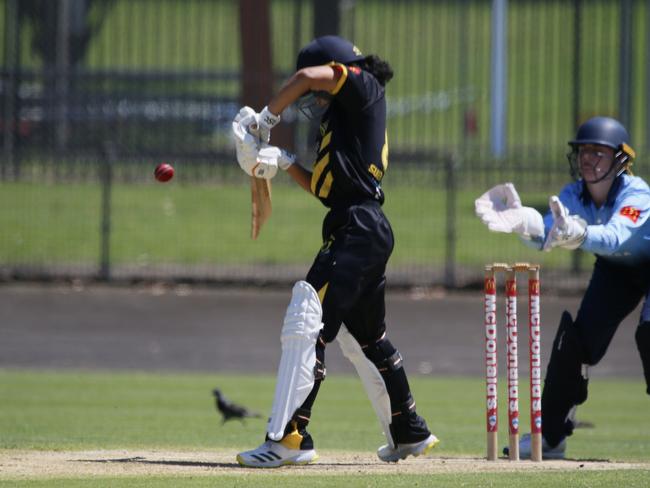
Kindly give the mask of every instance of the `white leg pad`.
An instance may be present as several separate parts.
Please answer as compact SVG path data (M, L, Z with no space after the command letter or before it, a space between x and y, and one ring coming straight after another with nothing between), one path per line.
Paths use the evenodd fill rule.
M343 353L353 364L363 384L369 399L375 411L388 443L391 448L395 447L390 430L391 417L390 399L383 379L376 366L365 355L358 341L352 336L344 325L342 325L337 336L337 340Z
M286 425L294 414L295 410L302 405L313 388L314 384L314 369L316 361L315 344L322 326L322 307L317 293L313 287L305 281L299 281L294 285L291 301L287 309L281 333L282 354L279 367L275 392L271 415L267 428L268 437L272 440L278 441L282 439Z

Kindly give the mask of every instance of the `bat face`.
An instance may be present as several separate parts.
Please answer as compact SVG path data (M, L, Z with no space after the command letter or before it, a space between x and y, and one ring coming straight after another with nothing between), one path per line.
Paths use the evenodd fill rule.
M253 240L257 239L262 226L270 216L272 211L271 198L271 184L270 180L252 177L251 178L251 194L252 204L251 227L251 236Z

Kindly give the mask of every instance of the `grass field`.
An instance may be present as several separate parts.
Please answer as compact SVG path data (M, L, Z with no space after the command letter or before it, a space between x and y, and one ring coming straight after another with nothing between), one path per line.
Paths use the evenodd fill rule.
M218 385L232 400L264 413L269 411L275 380L269 375L173 374L0 370L0 455L6 460L27 451L36 454L62 451L91 452L106 450L123 459L142 450L149 452L182 452L187 460L206 452L225 453L230 464L239 450L257 446L264 434L264 420L252 418L244 423L232 421L223 425L213 405L210 390ZM143 476L109 471L103 476L88 478L73 473L57 478L39 476L10 477L0 469L0 486L139 486L274 486L299 487L307 483L317 486L354 486L523 486L548 487L561 485L590 487L607 486L647 486L650 464L650 424L647 417L647 396L640 382L598 379L592 382L589 401L580 411L580 418L595 423L595 428L578 430L568 443L567 457L587 464L592 461L637 462L647 467L638 469L617 469L577 471L573 468L544 471L509 472L507 466L498 472L479 472L471 468L459 473L436 472L418 475L396 466L394 474L365 472L363 466L343 478L335 472L315 476L305 469L287 477L290 468L270 471L248 471L235 467L219 470L212 475L196 463L195 477L191 472ZM469 378L436 378L413 376L411 384L420 411L441 441L431 459L482 458L485 454L484 389L482 380ZM372 454L384 439L357 378L328 377L321 390L310 429L325 465L340 451ZM520 408L524 427L528 420L526 402L523 393Z
M176 181L170 184L116 184L113 191L111 214L111 259L113 264L135 266L170 263L183 265L224 264L310 264L321 243L321 222L327 209L294 185L276 184L273 191L274 213L256 242L250 239L250 195L246 179L226 184L196 184L183 180L182 166ZM101 217L100 212L101 190L98 184L86 183L72 184L0 183L0 262L7 264L76 263L94 264L99 260ZM395 183L387 182L385 211L392 223L396 240L391 266L444 266L446 256L446 192L424 172ZM490 233L474 215L473 202L482 190L460 190L456 197L457 210L454 220L456 236L456 255L460 265L477 268L494 259L497 253L503 259L536 261L550 267L568 268L570 260L569 252L540 253L523 246L515 236ZM522 193L523 201L544 203L545 193Z
M341 3L341 34L351 38L367 53L376 53L390 61L396 73L387 90L389 143L395 158L385 182L388 197L385 208L396 234L396 247L390 266L429 274L416 281L426 283L433 269L444 269L448 256L445 182L440 177L442 160L450 153L457 159L462 190L456 196L454 255L458 266L477 271L484 263L496 260L538 261L546 268L573 269L571 254L561 250L545 255L527 249L511 236L488 234L472 214L472 201L490 185L508 180L529 182L524 202L538 205L560 189L557 178L568 179L564 155L576 121L597 114L620 115L621 1L581 2L579 61L574 51L575 1L508 2L507 37L507 155L496 160L491 153L491 1L481 0L454 2L367 0ZM209 114L194 119L157 117L156 103L138 117L127 110L110 123L100 118L72 124L71 147L94 147L110 136L118 146L133 154L169 152L204 155L228 149L228 124L223 124L223 109L241 96L241 41L238 2L231 0L118 0L93 3L88 17L99 26L90 39L78 72L95 75L71 84L70 98L105 98L117 103L157 99L206 100ZM179 265L309 265L320 243L320 222L325 210L296 189L276 184L274 214L256 243L249 236L249 204L245 177L225 185L184 180L182 159L175 183L162 187L139 183L114 186L110 247L110 264L130 269ZM93 182L48 184L46 176L31 183L0 183L0 264L97 269L100 258L100 187ZM313 37L313 4L306 0L272 0L270 6L272 65L278 81L293 70L297 50ZM646 38L648 5L632 1L631 106L647 106ZM11 174L13 164L50 166L74 164L57 156L51 162L48 128L37 121L1 168ZM20 69L34 74L23 90L38 98L46 93L42 60L33 48L33 25L23 21L20 36ZM643 152L648 140L646 111L634 109L629 127L639 157L639 175L647 175ZM413 153L427 155L418 172L394 179L403 170L398 166ZM297 151L306 153L306 123L298 124ZM0 0L0 24L4 23L11 2ZM0 37L0 51L7 51L6 39ZM476 176L481 184L463 184ZM476 119L471 130L465 117ZM591 259L582 259L585 270Z

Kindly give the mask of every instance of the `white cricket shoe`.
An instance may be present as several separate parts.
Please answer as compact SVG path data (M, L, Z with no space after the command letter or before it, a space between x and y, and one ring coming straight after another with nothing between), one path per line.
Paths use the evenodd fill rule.
M239 464L246 467L265 468L274 468L286 465L302 465L310 463L316 460L319 457L314 449L290 449L278 442L268 440L256 449L239 453L236 458Z
M404 444L399 445L395 448L393 448L388 445L381 446L377 451L378 458L385 462L397 462L401 459L403 460L412 455L416 457L422 455L426 454L440 442L438 438L432 434L429 437L422 441L416 443Z
M566 443L566 437L555 447L550 447L544 437L542 435L542 459L565 459ZM531 435L528 433L522 436L519 442L519 451L520 459L531 459ZM503 450L504 455L509 455L509 449L506 445Z

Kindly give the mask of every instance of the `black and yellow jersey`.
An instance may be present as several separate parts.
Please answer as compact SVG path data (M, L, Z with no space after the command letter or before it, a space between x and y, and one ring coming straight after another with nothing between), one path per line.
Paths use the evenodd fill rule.
M388 165L388 149L386 125L386 112L385 91L373 75L355 66L348 66L333 63L332 67L340 72L339 82L332 93L333 98L321 121L319 137L317 143L317 157L314 164L311 182L311 191L326 207L338 207L347 206L369 199L383 203L385 197L380 184Z

